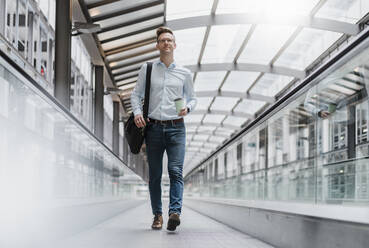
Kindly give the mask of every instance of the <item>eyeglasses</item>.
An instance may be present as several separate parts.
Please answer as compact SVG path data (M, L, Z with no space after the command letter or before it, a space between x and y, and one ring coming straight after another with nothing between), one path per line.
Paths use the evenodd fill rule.
M165 43L165 42L169 43L173 43L175 41L171 39L161 39L157 41L160 43Z

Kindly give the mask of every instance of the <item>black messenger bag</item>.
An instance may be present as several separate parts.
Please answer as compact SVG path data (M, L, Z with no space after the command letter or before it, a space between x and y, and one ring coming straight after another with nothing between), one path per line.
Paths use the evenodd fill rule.
M131 151L133 154L137 154L140 152L145 136L146 131L145 127L141 128L137 127L134 121L134 113L132 113L127 121L124 126L124 129L125 137L127 141ZM143 117L147 126L147 120L149 103L150 93L151 76L152 66L152 62L148 62L147 64L146 77L145 96L143 108Z

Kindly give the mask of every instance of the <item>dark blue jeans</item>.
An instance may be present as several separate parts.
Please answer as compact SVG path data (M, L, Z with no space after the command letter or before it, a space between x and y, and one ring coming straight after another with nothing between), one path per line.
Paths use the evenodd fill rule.
M162 214L161 187L162 167L164 151L166 151L168 159L168 170L170 181L170 193L169 214L174 213L181 214L183 191L183 165L185 153L185 140L186 142L185 126L183 122L182 123L170 124L158 124L150 123L147 127L147 131L145 140L147 149L146 148L149 167L149 188L151 203L153 214Z

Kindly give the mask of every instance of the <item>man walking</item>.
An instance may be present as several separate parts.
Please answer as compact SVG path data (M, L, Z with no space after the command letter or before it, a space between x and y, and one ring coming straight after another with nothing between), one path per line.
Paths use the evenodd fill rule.
M189 70L176 64L174 60L173 52L176 47L175 37L173 33L169 28L161 27L156 30L157 40L156 48L160 51L160 59L153 62L151 76L150 97L148 115L148 119L144 120L142 113L142 100L145 94L146 64L141 67L136 85L131 96L131 101L133 112L135 116L134 120L137 127L142 127L146 126L146 148L149 166L149 187L152 210L154 216L154 220L152 226L153 229L161 229L163 224L161 194L162 163L164 151L166 151L168 159L168 170L170 181L170 191L169 214L167 229L173 232L180 223L180 217L182 205L183 187L183 175L182 175L185 152L185 127L183 117L194 110L197 102L193 88L192 78ZM174 101L180 98L186 98L186 105L177 112Z

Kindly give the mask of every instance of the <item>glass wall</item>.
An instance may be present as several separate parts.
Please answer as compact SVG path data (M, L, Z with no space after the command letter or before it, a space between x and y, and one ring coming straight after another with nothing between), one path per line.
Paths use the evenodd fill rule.
M196 196L257 200L289 201L332 204L369 205L369 145L368 141L369 105L368 91L369 87L369 49L366 41L361 52L332 69L319 77L298 94L290 99L270 116L253 127L241 137L212 157L186 177L186 191L189 195ZM217 170L218 175L213 175L212 168L215 161L222 170Z
M24 210L25 205L30 212L54 206L74 204L78 202L101 198L107 198L122 199L135 197L139 190L142 191L143 181L130 170L105 146L99 142L70 115L61 111L50 98L44 96L0 57L0 189L3 203L0 208L3 213L16 213Z
M44 0L40 1L28 0L2 0L2 3L5 8L5 20L0 20L5 22L5 30L0 30L1 36L0 42L3 44L7 42L16 50L23 61L31 67L34 67L34 72L40 77L34 76L36 81L37 81L50 92L53 92L54 83L53 82L54 70L53 66L54 60L54 46L55 36L53 28L55 27L55 0Z

